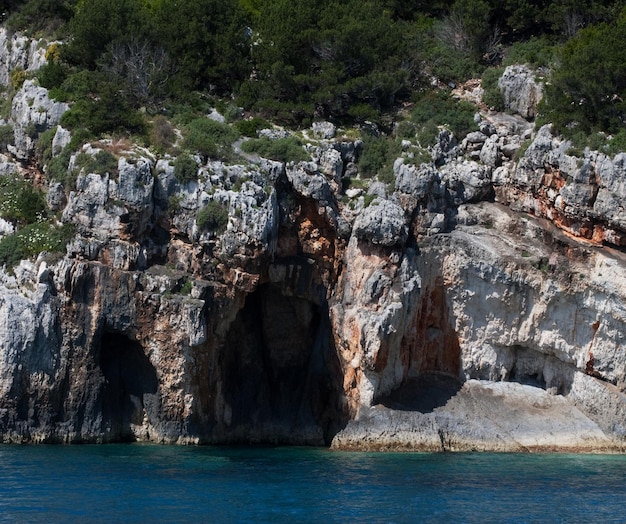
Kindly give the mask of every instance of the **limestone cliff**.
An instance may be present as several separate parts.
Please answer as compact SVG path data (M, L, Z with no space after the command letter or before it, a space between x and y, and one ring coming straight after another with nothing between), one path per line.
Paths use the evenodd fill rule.
M196 179L181 184L174 175L173 160L133 145L102 141L85 145L81 154L95 157L101 150L116 154L117 166L99 174L76 166L76 154L66 166L78 174L74 190L48 183L48 202L76 232L63 257L45 254L0 273L0 433L5 441L54 442L100 442L126 440L189 443L254 442L324 444L347 448L466 449L622 449L626 440L626 309L626 266L623 255L625 188L621 182L626 157L586 152L583 158L567 155L567 147L545 127L536 131L520 116L482 114L479 130L458 141L444 130L432 150L433 162L414 165L410 144L395 164L395 187L344 192L342 181L353 172L361 144L341 135L329 124L316 124L307 140L311 161L285 164L252 157L232 164L197 159ZM34 118L21 93L13 104L16 134ZM55 128L61 111L42 94L41 128ZM224 227L206 226L206 209L228 211ZM28 159L32 143L16 140L15 158ZM523 155L520 144L533 138ZM5 165L22 169L7 157ZM27 82L21 91L38 88Z

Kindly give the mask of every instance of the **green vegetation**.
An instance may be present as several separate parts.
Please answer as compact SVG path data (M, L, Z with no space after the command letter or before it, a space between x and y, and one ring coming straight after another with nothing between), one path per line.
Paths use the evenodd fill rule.
M0 217L12 223L16 228L16 233L0 238L0 264L11 268L22 260L36 255L43 251L56 253L64 250L67 243L74 233L74 228L70 224L55 228L48 220L48 211L43 193L29 182L18 176L0 176Z
M553 73L550 84L546 88L546 95L542 110L542 121L552 121L558 131L568 136L581 132L588 134L599 131L610 133L618 133L626 121L626 60L622 51L626 45L626 9L614 24L603 23L583 29L563 46L559 53L560 66Z
M193 288L193 283L189 280L185 280L185 281L182 285L179 292L182 295L189 295L191 292Z
M0 125L0 149L4 151L8 145L14 144L14 130L12 124Z
M196 118L187 124L184 131L184 138L183 145L187 150L198 153L205 158L222 159L229 159L232 155L232 144L238 137L236 130L229 125L206 118Z
M198 227L201 231L209 231L218 234L222 233L226 228L228 221L228 210L220 203L216 201L210 201L207 205L200 209L197 215L196 220Z
M20 260L29 258L35 256L44 251L55 253L63 252L67 244L74 234L74 228L71 224L66 224L61 227L54 227L46 222L40 222L27 225L16 232L15 234L3 237L0 241L0 263L10 268L18 264Z
M501 112L504 108L504 100L498 86L498 81L504 72L504 67L493 67L485 70L482 76L483 102L489 107Z
M267 128L271 128L271 123L265 119L258 117L254 117L246 120L240 120L235 123L235 127L240 134L247 137L251 137L256 138L258 131Z
M251 153L256 153L263 157L282 162L294 162L310 160L310 157L303 148L301 141L296 137L291 136L277 139L271 139L267 137L263 137L258 139L251 139L242 143L241 147L244 152Z
M78 171L83 171L86 173L93 173L102 175L107 174L114 177L118 172L118 161L113 154L105 150L100 150L94 156L86 153L81 153L76 156L75 167Z
M0 199L0 216L5 219L18 225L25 225L44 220L46 213L46 207L44 195L41 191L34 188L31 183L16 175L14 176L6 176L0 177L0 193L2 196Z
M194 180L197 180L198 166L194 158L188 154L182 154L177 156L174 162L174 174L179 183L186 184Z
M157 115L151 123L149 138L150 145L160 153L172 152L177 138L173 125L162 115Z
M417 101L411 115L411 119L418 127L418 137L422 146L433 144L436 138L438 126L443 126L453 132L455 136L462 137L476 128L474 117L476 109L471 103L453 99L446 91L430 91L423 94Z
M439 88L483 76L488 105L498 108L501 104L495 83L501 67L518 62L554 70L538 121L553 121L557 130L567 135L602 132L615 136L626 121L626 62L621 51L626 47L625 0L524 0L454 0L450 2L417 0L66 0L13 0L0 3L8 28L67 42L47 49L49 63L37 73L38 80L57 99L73 103L61 122L75 133L97 138L103 135L133 134L159 152L176 152L177 140L171 122L183 129L182 149L207 158L228 159L232 153L230 144L239 134L255 139L257 131L273 122L294 127L307 126L316 119L327 119L344 126L374 121L387 135L400 107L412 102L416 104L411 120L415 131L406 126L397 136L417 136L423 146L431 144L438 125L447 125L458 137L471 128L470 111ZM210 107L218 108L232 126L209 121L206 116ZM19 69L11 74L12 89L16 89L31 74ZM253 143L259 153L285 144ZM271 154L291 159L295 149ZM0 144L6 144L7 133L0 137Z
M376 177L381 181L388 183L393 181L393 163L400 153L400 147L397 141L389 137L380 137L368 135L363 138L363 149L358 160L359 171L364 178L372 178Z

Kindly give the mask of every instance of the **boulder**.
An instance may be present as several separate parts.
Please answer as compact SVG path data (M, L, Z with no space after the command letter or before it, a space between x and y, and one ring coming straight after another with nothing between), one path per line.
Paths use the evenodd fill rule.
M396 203L390 200L377 199L370 206L366 207L356 219L353 230L353 235L358 238L372 243L378 245L389 247L397 245L402 245L406 242L408 235L407 221L403 209Z
M515 112L527 119L533 119L536 115L537 106L543 96L543 84L537 81L534 73L528 66L522 65L513 65L507 67L498 82L498 86L502 94L505 108L509 111Z
M38 134L59 124L62 116L69 108L68 104L51 100L46 89L40 86L33 80L26 80L22 86L15 95L12 102L11 117L14 127L14 146L8 146L9 151L20 160L27 160L33 155Z

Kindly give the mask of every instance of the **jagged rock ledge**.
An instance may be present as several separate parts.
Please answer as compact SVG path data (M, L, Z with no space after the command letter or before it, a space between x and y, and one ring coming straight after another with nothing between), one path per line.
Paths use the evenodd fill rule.
M537 131L520 116L484 114L478 130L459 141L444 129L431 149L432 163L414 164L410 142L394 165L395 187L374 183L366 190L343 191L344 181L355 175L360 143L336 133L333 124L316 124L307 148L311 161L286 164L255 158L234 165L198 159L196 177L183 183L174 176L173 158L161 157L134 145L100 141L85 145L81 154L94 157L102 151L115 152L117 165L101 173L77 166L77 154L67 164L78 175L74 189L48 184L49 206L77 230L63 256L45 254L0 273L0 435L4 442L52 442L277 443L323 445L346 449L491 450L623 450L626 439L626 264L623 252L626 154L611 158L588 150L581 159L568 154L568 146L545 127ZM65 106L56 106L35 83L26 81L13 104L17 159L29 159L33 144L25 130L34 125L54 129ZM24 167L4 157L2 174L14 174ZM36 96L42 107L20 102ZM68 138L57 126L58 144ZM522 142L532 138L530 146L522 154Z

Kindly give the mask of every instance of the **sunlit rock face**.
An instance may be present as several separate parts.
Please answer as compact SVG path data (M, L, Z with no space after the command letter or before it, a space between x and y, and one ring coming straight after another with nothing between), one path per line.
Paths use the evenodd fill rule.
M0 434L5 442L65 442L266 443L324 445L352 449L495 450L622 450L626 441L626 266L624 254L624 153L611 158L593 151L576 158L548 126L537 130L527 121L541 91L509 77L501 86L518 115L483 114L475 132L460 138L442 129L426 163L416 162L410 140L393 166L394 183L373 182L367 187L352 187L364 143L347 137L331 123L317 123L308 134L310 161L281 163L251 156L231 162L195 158L197 173L184 183L176 178L173 159L129 143L97 140L81 148L80 157L96 160L105 151L117 162L97 169L73 156L66 167L76 182L70 187L24 170L32 153L32 125L54 130L63 111L34 83L25 82L13 103L16 149L0 163L1 176L27 174L43 187L59 221L75 228L64 255L45 253L0 272ZM67 132L57 127L58 143L67 143ZM12 234L12 224L2 223L1 235Z

